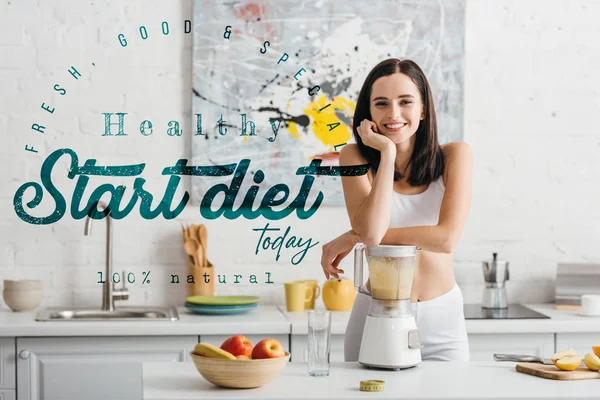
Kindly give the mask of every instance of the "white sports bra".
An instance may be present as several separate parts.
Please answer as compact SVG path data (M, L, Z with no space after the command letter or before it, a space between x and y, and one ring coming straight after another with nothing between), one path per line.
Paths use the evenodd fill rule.
M414 226L432 226L437 225L442 201L445 191L445 185L442 175L435 181L431 182L425 191L418 194L410 195L393 192L392 205L390 223L390 228L394 228Z

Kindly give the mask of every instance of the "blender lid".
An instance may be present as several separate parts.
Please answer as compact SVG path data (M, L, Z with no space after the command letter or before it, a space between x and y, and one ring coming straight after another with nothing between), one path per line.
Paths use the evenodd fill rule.
M380 245L376 246L366 246L366 253L368 256L385 257L411 257L416 256L417 252L416 246L408 245Z

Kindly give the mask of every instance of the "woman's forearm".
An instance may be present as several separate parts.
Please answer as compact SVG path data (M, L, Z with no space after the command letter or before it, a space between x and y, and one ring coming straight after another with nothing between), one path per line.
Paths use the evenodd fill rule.
M387 231L380 244L385 245L413 245L424 250L439 253L451 253L455 247L454 236L446 229L442 226L437 225L435 226L420 226L397 228L389 228Z
M391 214L391 204L393 193L393 187L395 166L396 148L392 145L381 152L380 164L374 178L371 190L368 196L358 209L354 217L352 226L354 231L360 236L362 242L368 245L378 245L388 230Z

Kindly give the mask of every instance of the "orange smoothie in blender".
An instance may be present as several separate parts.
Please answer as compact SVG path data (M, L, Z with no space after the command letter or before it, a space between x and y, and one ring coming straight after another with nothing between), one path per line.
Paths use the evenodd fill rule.
M369 269L369 285L372 296L377 299L388 300L410 299L414 272L415 262L415 258L379 257L371 257L367 256Z

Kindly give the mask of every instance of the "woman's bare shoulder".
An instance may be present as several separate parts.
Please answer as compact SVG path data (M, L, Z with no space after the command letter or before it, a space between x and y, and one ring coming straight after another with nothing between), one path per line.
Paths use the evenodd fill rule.
M465 168L471 168L473 159L473 153L469 144L465 142L451 142L441 146L445 161L444 176L444 182L447 186L449 171L452 170L462 171Z
M446 160L451 161L462 158L467 157L472 157L472 150L469 144L465 142L451 142L440 146L444 154Z
M355 165L364 164L367 162L360 152L357 143L348 144L341 149L339 158L340 162L340 165Z

